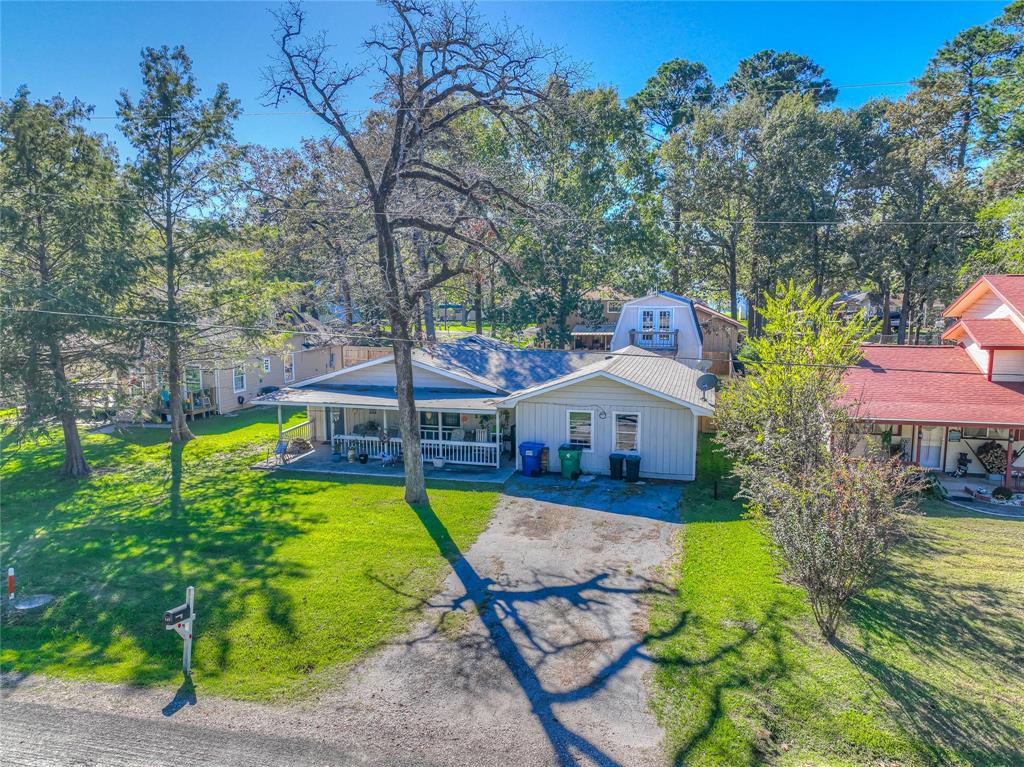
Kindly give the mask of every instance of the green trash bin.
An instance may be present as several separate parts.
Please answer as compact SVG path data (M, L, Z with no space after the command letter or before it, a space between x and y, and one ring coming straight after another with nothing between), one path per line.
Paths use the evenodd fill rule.
M565 443L560 446L558 451L562 477L568 479L575 479L580 476L581 472L580 465L582 453L582 449L577 446L570 443Z
M625 454L624 460L625 464L625 481L628 483L634 483L639 481L639 474L641 459L639 454L630 452Z

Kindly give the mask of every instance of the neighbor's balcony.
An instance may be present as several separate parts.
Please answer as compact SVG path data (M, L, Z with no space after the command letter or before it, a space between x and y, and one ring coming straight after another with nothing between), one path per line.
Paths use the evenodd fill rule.
M632 329L630 333L630 344L642 348L658 351L675 351L678 347L678 329L659 331L638 330Z

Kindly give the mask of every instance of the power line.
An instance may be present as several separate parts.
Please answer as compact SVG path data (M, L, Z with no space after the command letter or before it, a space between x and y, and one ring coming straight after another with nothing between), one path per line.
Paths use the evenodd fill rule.
M845 89L880 88L914 86L918 84L919 80L862 82L836 85L830 84L797 84L793 86L768 88L753 88L752 93L758 94L781 93L795 93L804 94L830 90L841 91ZM304 110L265 110L248 112L242 111L237 117L288 117L311 116L321 117L319 113L311 109ZM344 109L338 110L345 116L367 115L376 112L405 112L432 111L437 107L408 106L403 107ZM113 120L122 119L122 115L86 115L87 120ZM1007 80L1020 79L1024 75L1012 74L991 75L992 80ZM152 115L152 119L167 119L177 115Z
M443 346L446 342L402 337L383 334L353 333L346 331L333 332L330 328L325 331L303 331L290 328L281 328L262 326L247 326L211 323L207 324L179 321L100 314L15 307L2 307L3 311L77 317L131 323L170 325L208 330L218 329L239 331L274 332L310 336L338 335L347 338L358 338L378 341L405 342L428 347ZM563 350L530 348L529 352L588 355L607 357L632 357L649 359L652 354L615 351L595 352L584 350ZM845 365L833 365L821 363L742 361L754 367L759 365L840 370L859 368L859 364ZM885 371L946 374L951 375L983 375L979 373L918 368L886 367ZM703 357L671 357L679 361L704 362Z
M989 218L984 221L969 220L898 220L892 219L872 221L860 220L832 220L740 219L709 217L678 221L667 214L646 219L650 220L684 225L691 224L699 225L718 224L745 226L818 226L825 227L842 226L983 226L1017 218L1020 214L1009 213L1002 217ZM276 213L313 214L351 214L394 217L423 216L424 210L396 211L391 210L380 212L349 207L334 208L330 207L275 205L265 206L256 204L256 210ZM596 217L527 215L513 212L510 217L541 221L548 223L586 223L605 224L620 221L641 222L645 216L621 215L606 217ZM138 204L142 201L135 198L109 197L99 197L87 203L97 205ZM204 216L177 214L178 218L204 221L209 219ZM34 193L31 197L63 197L62 193Z

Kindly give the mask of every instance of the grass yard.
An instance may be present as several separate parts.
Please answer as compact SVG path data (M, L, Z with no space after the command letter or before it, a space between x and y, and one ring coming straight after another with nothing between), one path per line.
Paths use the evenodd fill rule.
M655 674L655 708L667 732L670 753L678 765L873 765L1024 765L1024 522L976 515L933 500L913 525L913 536L899 552L892 575L855 603L834 647L821 640L802 592L777 580L778 569L761 534L744 518L739 503L712 497L712 482L726 467L706 441L701 449L701 481L686 490L680 559L673 565L679 597L654 604L650 632L665 631L684 615L683 629L651 647L660 662Z
M162 611L183 601L185 585L197 586L194 679L202 691L238 698L269 699L309 694L350 661L402 631L416 616L420 600L436 591L448 567L420 516L403 502L401 486L384 482L342 480L249 470L277 431L271 411L258 409L194 424L198 438L177 451L166 445L167 430L138 428L114 435L90 434L85 446L95 474L83 483L59 479L63 445L6 446L0 475L3 497L3 532L0 565L17 567L19 594L50 593L58 597L51 606L29 613L3 613L2 668L113 682L159 684L180 681L181 640L162 626ZM460 486L431 489L432 510L463 551L486 525L498 493Z

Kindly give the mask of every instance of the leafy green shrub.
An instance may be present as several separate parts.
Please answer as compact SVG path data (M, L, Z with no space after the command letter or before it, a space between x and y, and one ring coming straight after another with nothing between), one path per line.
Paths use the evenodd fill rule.
M1012 498L1013 492L1009 487L1001 486L994 489L992 494L993 499L1002 500L1008 500Z

